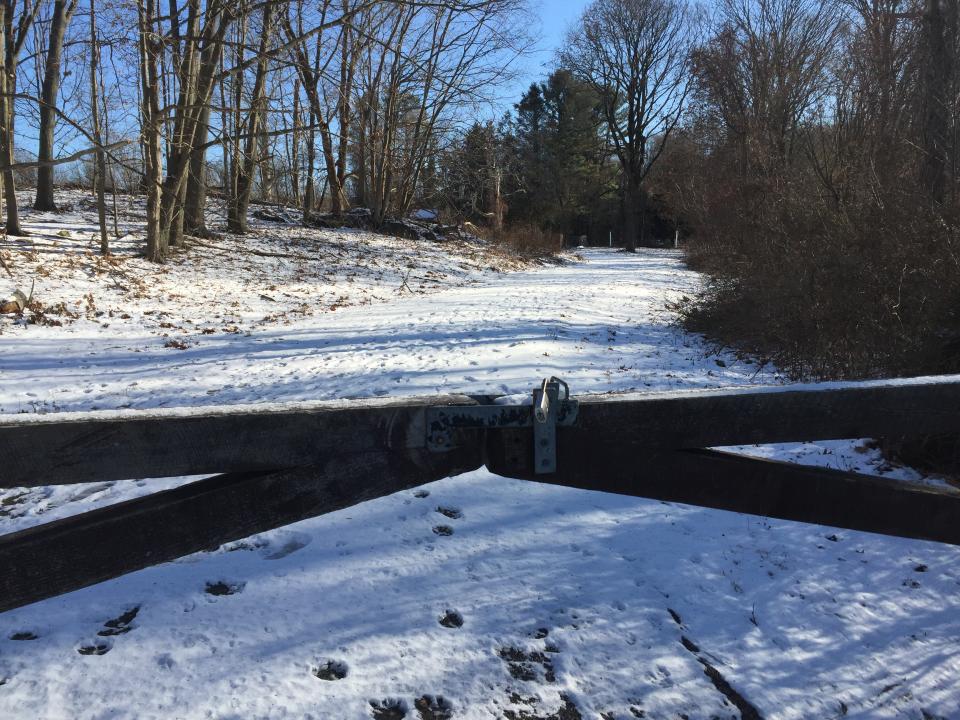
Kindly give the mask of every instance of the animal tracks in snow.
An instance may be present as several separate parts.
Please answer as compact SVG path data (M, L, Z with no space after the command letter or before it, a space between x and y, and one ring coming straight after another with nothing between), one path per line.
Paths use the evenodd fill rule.
M415 699L413 705L418 720L451 720L454 716L454 705L442 695L433 695L425 694ZM370 700L371 713L374 720L402 720L407 717L411 708L403 698L387 698L382 700Z
M104 628L97 633L99 636L106 637L126 634L134 628L133 622L139 613L140 609L140 605L136 605L121 613L118 617L108 620L104 624Z

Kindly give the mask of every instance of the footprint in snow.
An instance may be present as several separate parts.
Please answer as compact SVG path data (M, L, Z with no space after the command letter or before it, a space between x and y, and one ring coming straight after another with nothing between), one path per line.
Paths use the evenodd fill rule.
M439 536L451 536L454 532L453 528L447 525L439 525L432 528L433 533Z
M208 595L215 596L223 596L237 594L243 591L246 582L229 583L222 580L214 582L206 582L205 591Z
M396 698L387 698L379 701L371 700L369 702L374 720L401 720L406 717L408 706L404 700Z
M263 557L268 560L276 560L281 559L307 546L312 540L311 536L305 533L288 532L278 534L275 542L270 542L264 551Z
M464 622L463 617L460 613L454 610L447 609L442 617L440 617L438 621L441 626L448 628L454 629L462 627Z
M435 511L450 519L462 519L463 515L459 509L451 506L438 506Z
M97 656L104 655L112 649L112 641L101 639L99 638L92 641L79 644L77 648L77 652L82 655L89 656Z
M140 605L136 605L126 610L118 617L108 620L104 624L104 628L98 632L98 636L105 637L114 636L124 634L130 631L135 627L132 623L139 613Z
M450 701L439 695L435 696L427 695L423 695L414 702L415 707L421 720L450 720L453 716L453 707Z
M312 670L313 675L319 679L327 681L334 681L346 678L348 673L348 667L345 662L334 660L325 660Z
M13 633L8 638L13 641L28 641L38 639L38 635L31 631L21 631Z

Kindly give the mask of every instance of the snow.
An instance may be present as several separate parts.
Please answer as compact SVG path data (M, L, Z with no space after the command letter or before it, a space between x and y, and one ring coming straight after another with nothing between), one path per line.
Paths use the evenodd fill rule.
M707 663L765 718L959 718L960 710L960 548L499 478L481 470L293 525L0 615L0 718L371 718L374 703L405 707L407 718L432 716L417 709L418 698L442 696L456 718L728 718L740 713L704 672ZM124 292L97 271L96 258L77 251L90 243L84 216L33 216L28 222L69 225L70 239L35 238L37 259L3 241L16 272L29 279L43 263L51 275L37 278L35 294L45 305L79 306L79 317L60 326L0 324L0 413L63 418L65 412L202 412L214 406L459 393L491 393L521 403L539 378L557 374L577 393L710 390L782 383L775 370L723 353L673 326L665 302L695 290L699 281L674 250L652 250L635 255L590 249L560 265L532 268L473 244L437 247L353 232L264 228L255 247L278 253L285 233L299 233L309 261L246 255L239 239L225 237L215 272L182 255L158 273L127 251L118 262L124 278L146 278L143 290ZM0 534L191 480L176 478L0 491ZM886 467L865 439L740 448L742 452L921 480L910 469ZM106 654L80 654L99 642ZM97 311L85 312L89 292ZM173 337L187 349L164 346Z

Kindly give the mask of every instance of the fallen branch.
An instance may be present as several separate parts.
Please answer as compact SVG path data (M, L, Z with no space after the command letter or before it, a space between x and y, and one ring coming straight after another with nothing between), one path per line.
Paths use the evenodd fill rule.
M254 249L239 247L229 249L201 241L195 236L189 236L191 243L222 252L241 252L263 257L273 257L300 260L308 262L314 259L308 256L291 253L283 253L263 251L259 251Z
M7 273L12 279L14 278L13 274L3 257L0 253L0 264Z
M405 289L412 294L414 294L407 283L407 281L412 271L408 270L407 274L403 278L401 284L397 291L398 294L402 294L403 290Z
M101 150L108 151L116 149L130 144L131 140L122 140L100 147L93 147L84 149L67 156L60 158L42 161L19 162L0 167L0 172L26 170L44 167L50 167L73 162L85 156L93 154Z

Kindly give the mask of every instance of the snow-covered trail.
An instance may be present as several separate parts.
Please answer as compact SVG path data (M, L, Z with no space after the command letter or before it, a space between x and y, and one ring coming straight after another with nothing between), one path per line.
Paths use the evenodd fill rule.
M234 718L568 720L701 719L757 715L767 718L960 718L960 548L497 478L480 470L300 523L0 615L0 718ZM508 275L439 293L319 315L290 326L243 335L205 335L185 352L164 348L158 338L78 323L65 329L33 328L0 346L0 403L4 412L210 404L447 391L526 392L539 376L560 374L576 392L730 385L776 380L729 356L711 356L700 340L668 325L663 301L692 288L698 280L671 251L634 256L590 250L584 263ZM0 493L0 534L143 492L139 482ZM836 445L807 445L778 453L835 453Z
M64 329L31 327L13 341L0 343L0 412L154 407L455 392L526 393L540 377L553 374L565 378L576 393L629 389L719 386L763 381L753 365L725 356L725 368L706 358L702 343L669 325L663 302L695 287L697 275L684 269L676 251L649 251L637 256L601 250L587 250L584 263L572 263L529 272L506 273L429 295L406 295L387 303L348 307L246 334L223 333L191 336L187 350L165 347L163 338L133 331L120 322L110 327L82 320Z

